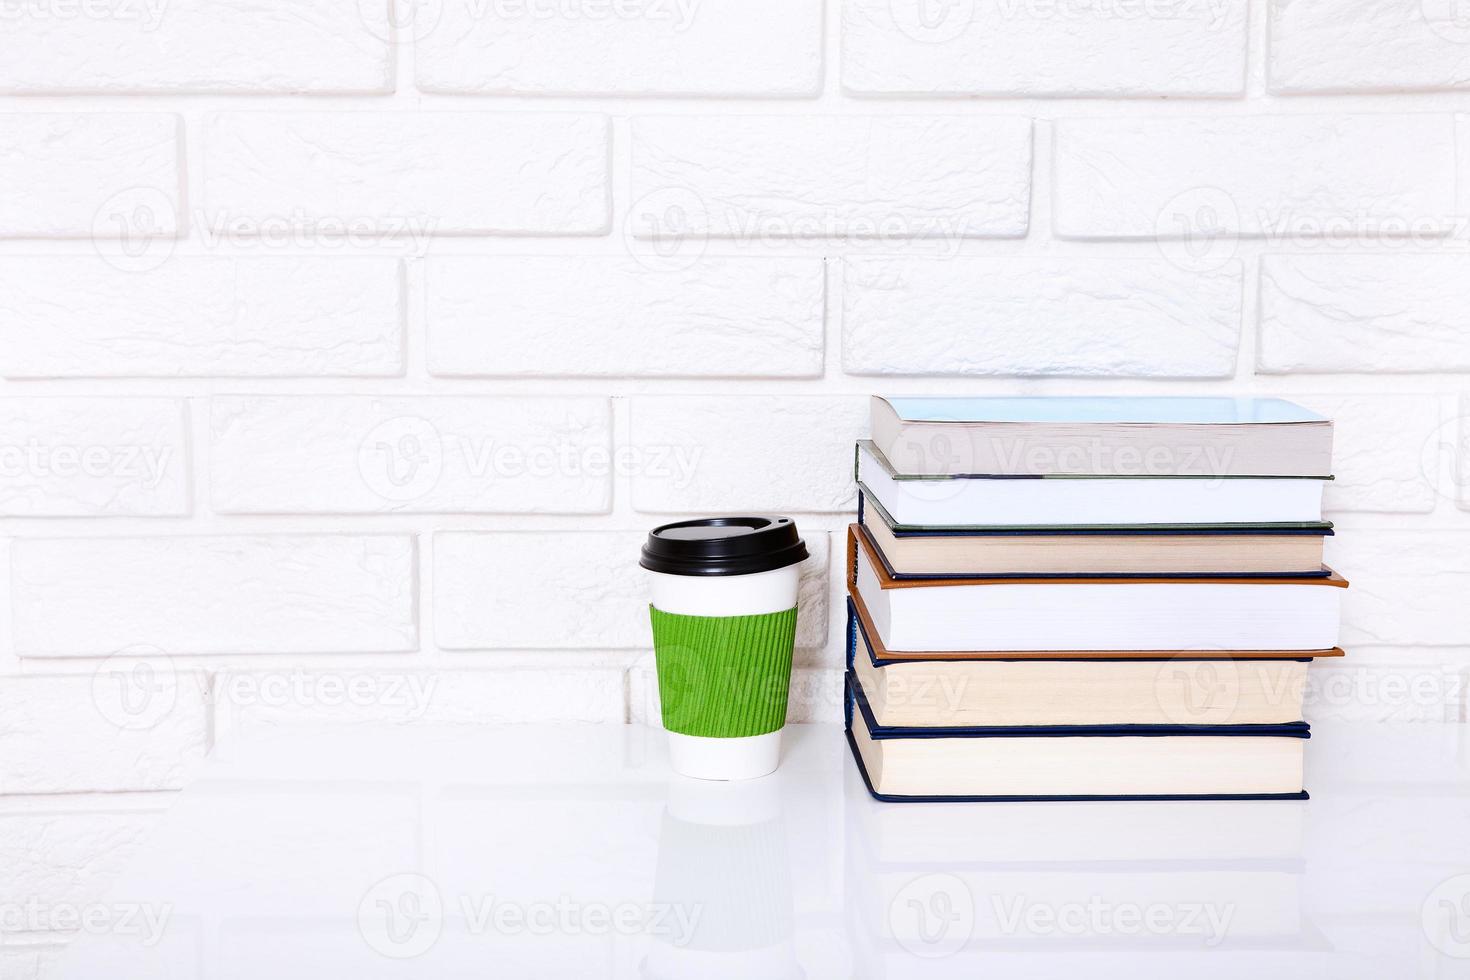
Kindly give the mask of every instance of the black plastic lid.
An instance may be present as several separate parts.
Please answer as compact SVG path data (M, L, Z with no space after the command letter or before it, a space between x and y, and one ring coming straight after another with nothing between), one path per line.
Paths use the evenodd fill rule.
M642 550L640 565L650 570L669 574L695 576L733 576L773 570L796 564L808 558L808 551L792 519L773 516L732 516L684 521L660 526L651 531Z

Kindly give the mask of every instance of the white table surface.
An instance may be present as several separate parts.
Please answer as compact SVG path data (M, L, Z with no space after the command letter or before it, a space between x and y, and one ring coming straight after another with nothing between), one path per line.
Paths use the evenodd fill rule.
M793 726L780 772L743 784L700 783L670 775L661 732L638 727L398 728L272 729L226 741L172 808L105 900L118 921L78 939L53 975L82 980L573 977L1005 977L1470 978L1470 727L1318 725L1309 750L1309 802L1212 803L884 805L866 796L835 726Z

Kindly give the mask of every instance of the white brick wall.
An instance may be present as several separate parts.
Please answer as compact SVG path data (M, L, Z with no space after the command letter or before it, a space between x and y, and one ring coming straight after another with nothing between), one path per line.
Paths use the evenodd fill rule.
M1066 119L1056 126L1056 234L1083 239L1182 237L1213 231L1263 237L1324 235L1352 231L1451 229L1457 203L1453 119L1444 114L1336 114L1328 116L1198 116L1176 119Z
M1018 118L915 115L898 117L823 116L739 117L706 115L640 116L631 122L631 195L636 201L664 195L681 204L682 215L664 214L671 227L637 228L639 237L683 233L744 240L835 237L940 238L1024 235L1028 225L1032 131L1030 121Z
M369 513L399 511L455 513L603 513L609 508L612 465L609 402L602 398L259 396L216 398L211 403L211 504L219 513Z
M8 679L0 695L0 793L21 794L182 789L194 765L205 756L207 729L206 697L207 675L179 671L150 675L155 663L144 660L136 677L131 666L120 660L91 675L33 676ZM146 675L158 702L142 709L150 713L129 714L130 706L147 702L133 698Z
M805 571L794 719L838 717L842 530L852 514L851 440L864 432L868 392L1282 394L1338 418L1332 559L1353 581L1346 634L1354 656L1314 693L1319 711L1353 719L1466 717L1461 687L1428 704L1360 694L1408 679L1464 678L1470 641L1462 610L1470 557L1470 33L1451 0L1204 0L1193 4L959 3L878 0L643 0L550 6L510 0L431 4L390 31L384 3L224 0L38 2L7 6L0 27L0 449L0 797L24 811L43 793L148 792L180 786L218 731L301 719L466 722L653 718L638 541L649 525L687 515L763 509L794 514L816 556ZM66 862L105 861L113 842L81 829ZM0 858L27 841L0 826Z
M1162 260L976 259L955 261L860 259L848 262L843 289L843 365L850 374L903 375L1119 376L1205 378L1229 377L1234 371L1241 319L1242 275L1239 262L1228 261L1219 269L1197 275Z
M384 257L173 257L154 268L128 268L102 259L15 256L0 264L0 369L10 378L263 377L382 377L400 374L403 367L403 304L398 260Z
M236 0L139 0L127 3L39 4L19 16L7 16L5 33L0 33L0 90L19 93L217 92L314 93L390 91L393 83L390 47L383 31L374 32L363 18L368 7L353 0L316 0L309 4Z
M179 516L190 513L184 404L177 399L157 398L58 397L0 398L0 514L7 516Z
M1229 0L1176 5L1175 16L1131 16L1126 5L1033 2L959 3L936 7L919 0L851 0L843 5L842 82L854 94L1069 96L1234 96L1243 93L1245 78L1247 1Z
M1409 90L1461 89L1470 87L1470 59L1466 58L1465 44L1470 43L1470 24L1453 0L1270 0L1271 49L1270 78L1273 93L1339 92L1401 92Z
M824 267L818 259L705 259L674 269L653 269L627 258L539 257L470 258L430 258L425 264L429 370L438 376L595 377L821 377L823 363Z
M687 512L700 513L795 510L817 513L840 513L857 506L851 467L834 465L837 460L850 461L854 440L867 436L868 399L856 396L806 396L753 399L744 396L678 397L637 397L630 402L631 444L645 462L632 477L631 503L636 510L653 514Z
M12 623L15 652L23 657L109 656L141 647L167 655L250 653L405 651L415 647L413 541L405 535L260 535L194 537L25 539L15 543L12 554Z
M443 234L594 234L604 231L608 220L607 120L599 116L573 113L397 112L225 112L205 121L203 190L208 227L263 234L280 222L326 237L346 237L359 229L378 236L414 239Z
M181 228L180 119L174 115L132 111L111 113L0 113L0 188L0 238L90 238L106 240L141 231L167 238ZM141 208L149 209L150 217L134 222L134 212Z
M628 0L603 8L587 5L583 16L546 17L534 2L523 0L445 3L435 22L418 31L416 84L420 91L512 95L618 95L811 96L820 91L822 62L822 0Z
M120 872L141 841L155 814L152 810L100 808L90 812L48 807L34 812L0 812L0 860L7 871L0 893L0 902L24 904L31 897L48 907L64 903L81 905L101 899L110 875Z
M1470 346L1465 343L1465 329L1470 318L1470 266L1463 255L1447 254L1388 255L1270 255L1262 259L1259 370L1266 373L1365 373L1470 371Z

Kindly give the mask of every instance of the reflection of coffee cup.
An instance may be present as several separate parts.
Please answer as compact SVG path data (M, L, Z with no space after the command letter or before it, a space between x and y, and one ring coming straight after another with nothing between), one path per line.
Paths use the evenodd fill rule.
M650 572L652 621L663 722L670 735L671 763L677 772L704 779L744 779L767 775L778 766L781 728L785 725L796 621L800 564L809 554L790 518L745 516L684 521L655 528L649 535L639 563Z
M668 927L654 932L642 973L647 980L670 980L697 977L703 980L744 980L755 976L768 980L797 980L804 976L794 947L795 917L780 779L716 783L675 776L670 782L668 806L662 820L652 903Z

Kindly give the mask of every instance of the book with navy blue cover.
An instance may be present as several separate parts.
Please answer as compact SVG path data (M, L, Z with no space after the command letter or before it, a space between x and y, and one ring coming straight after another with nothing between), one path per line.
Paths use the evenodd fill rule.
M1262 778L1263 785L1284 786L1279 780L1301 772L1301 747L1310 736L1307 726L1283 726L1258 732L1196 730L1188 732L1119 728L1104 730L1035 729L1031 730L963 729L934 730L922 737L894 730L874 732L850 682L847 693L848 723L845 734L854 762L870 795L883 802L1023 802L1241 800L1304 800L1310 797L1301 785L1258 791L1235 791L1231 788L1203 789L1191 784L1189 791L1175 792L1164 785L1139 780L1140 790L1104 790L1096 776L1101 760L1113 754L1116 761L1106 769L1134 778L1138 753L1131 751L1144 744L1161 751L1147 751L1150 761L1168 758L1173 769L1196 769L1196 781L1213 779L1214 769L1203 762L1211 756L1182 752L1180 743L1269 742L1292 748L1280 769ZM1051 767L1067 764L1068 755L1086 743L1085 755L1071 763L1076 769L1093 771L1071 787ZM944 750L919 763L888 755L889 746L905 748L937 746ZM979 762L958 763L969 745L984 745L987 750ZM994 779L995 762L1013 756L1003 779ZM966 787L974 769L977 784L1005 789ZM926 777L924 770L943 769L941 777ZM901 767L907 764L919 772L904 773ZM883 782L874 782L874 768ZM1109 753L1115 746L1126 751Z
M1310 727L1304 722L1229 725L1145 724L927 727L879 725L853 668L860 625L855 614L848 617L848 670L845 680L846 739L869 794L885 802L1140 800L1261 800L1308 799L1301 787L1302 743L1310 737ZM904 764L903 758L888 759L887 745L901 746L911 756L925 743L963 745L993 739L1002 751L987 751L991 767L1011 756L1024 765L1028 756L1032 763L1052 769L1066 766L1069 745L1083 748L1083 769L1094 768L1110 756L1116 770L1166 763L1164 769L1143 785L1158 791L1169 778L1170 758L1176 768L1220 756L1230 757L1230 739L1248 739L1270 744L1271 752L1262 755L1262 763L1272 767L1261 779L1270 792L1199 791L1198 779L1211 771L1207 765L1194 774L1190 792L1063 792L1057 782L1055 791L973 793L953 790L953 779L946 779L943 793L937 784L920 793L909 780L901 783L908 791L889 791L875 783L866 758L881 758L880 779ZM934 754L963 761L966 751L959 749ZM1025 748L1025 752L1005 753L1006 743ZM1096 780L1084 775L1080 785L1094 789ZM961 766L940 764L948 777ZM1140 741L1155 744L1139 752L1135 749ZM1161 754L1157 740L1172 740ZM1297 785L1285 789L1282 781L1294 779ZM1022 773L1021 785L1035 784ZM1003 785L1016 785L1015 775ZM1121 751L1108 752L1109 742ZM919 762L931 770L934 763Z
M1144 737L1151 738L1188 735L1281 737L1306 739L1310 737L1310 726L1305 721L1270 725L1119 724L1103 725L971 726L955 727L883 726L876 722L858 677L850 671L845 675L846 693L852 704L849 723L860 718L872 739L1039 738L1090 737Z

